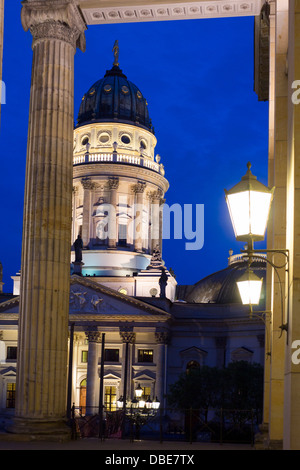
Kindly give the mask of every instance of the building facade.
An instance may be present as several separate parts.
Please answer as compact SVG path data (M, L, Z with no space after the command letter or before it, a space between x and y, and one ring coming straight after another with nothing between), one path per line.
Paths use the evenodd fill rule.
M125 397L131 400L138 385L142 387L145 399L158 400L166 413L168 387L192 366L205 365L223 367L233 360L245 360L263 365L265 356L264 325L260 319L250 318L248 308L241 305L235 282L245 268L244 260L230 254L228 267L191 286L178 286L176 280L164 264L162 257L162 229L163 207L169 184L159 156L155 156L156 139L148 112L147 101L138 87L128 80L118 64L118 47L116 43L114 64L104 77L94 84L83 97L74 131L72 233L70 267L68 370L68 408L73 404L85 415L98 414L101 382L103 386L102 401L105 411L116 411L118 398ZM3 297L0 306L0 412L3 423L14 414L17 362L19 309L21 300L20 275L15 275L14 279L14 293L11 298ZM265 276L265 263L260 259L256 267ZM100 376L101 363L104 367L102 380Z

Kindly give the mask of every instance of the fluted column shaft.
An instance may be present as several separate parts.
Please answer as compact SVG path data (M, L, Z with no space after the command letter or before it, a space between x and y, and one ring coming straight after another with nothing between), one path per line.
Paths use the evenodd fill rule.
M73 98L74 92L74 55L79 38L83 33L85 26L74 3L70 0L28 0L23 2L22 15L22 23L25 30L29 29L33 37L33 55L28 138L24 209L19 333L16 404L16 418L23 420L24 429L28 432L28 420L37 426L42 422L61 422L66 412L66 384L69 304L72 191Z

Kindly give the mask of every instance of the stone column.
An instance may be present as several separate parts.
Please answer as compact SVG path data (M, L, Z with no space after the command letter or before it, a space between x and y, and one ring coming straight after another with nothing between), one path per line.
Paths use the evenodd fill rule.
M25 189L22 258L21 270L22 274L20 300L18 358L15 421L12 431L35 435L53 433L58 439L65 430L67 369L68 322L69 308L71 217L72 209L73 134L74 56L77 45L83 50L85 25L73 0L24 0L22 10L22 23L25 30L30 30L33 37L33 55Z
M158 330L155 334L156 344L157 342L156 351L156 372L155 391L155 395L153 398L157 397L160 402L160 406L164 409L164 399L166 383L165 384L166 370L165 371L166 366L165 362L166 356L166 350L169 339L169 331L162 331Z
M92 415L98 413L98 409L99 399L96 394L98 389L99 377L98 367L99 361L99 346L101 339L100 332L91 330L85 333L89 342L88 353L87 378L86 393L86 415Z
M108 181L108 187L110 191L110 207L109 216L108 239L108 248L116 248L118 236L117 231L117 216L116 218L117 210L117 192L119 185L119 178L115 177L111 177Z
M300 317L299 313L300 297L300 180L300 89L300 65L299 61L300 47L300 3L294 0L290 0L289 5L288 32L288 88L289 92L288 107L288 147L287 170L287 246L290 255L289 272L289 301L287 318L288 322L288 332L286 348L284 386L284 431L283 450L300 450L300 412L299 401L300 379L300 356L299 352L300 328Z
M268 185L276 188L270 215L267 234L267 248L271 250L286 247L286 176L287 154L287 117L288 95L287 68L288 22L287 2L280 0L274 2L269 2L270 8L270 28L269 91L269 126ZM265 356L264 418L263 428L268 427L268 435L266 440L269 448L282 448L283 432L284 366L285 335L280 328L282 324L281 286L283 293L285 288L285 269L277 270L278 276L267 262L266 291L266 311L272 311L271 322L266 324L266 337L270 338L271 360L269 356ZM281 255L275 255L272 260L276 264L281 264L285 261Z
M132 189L135 195L135 210L134 215L135 219L134 230L134 245L135 251L142 252L143 246L143 197L146 185L147 184L143 182L139 182L134 185Z
M157 191L151 193L151 244L150 244L152 253L158 245L161 252L161 243L161 231L160 224L161 220L160 213L160 206L162 198L162 192L159 188Z
M91 191L93 187L93 184L90 178L86 177L87 178L82 178L81 183L83 187L83 209L82 232L82 237L83 245L86 249L90 242L90 236L91 214Z
M130 345L134 343L135 341L136 334L133 332L131 327L120 327L120 335L123 343L122 360L122 369L121 388L121 392L123 395L124 400L124 404L126 404L126 398L127 400L130 389L128 377L129 377L129 371L131 367L130 358L131 357L130 350Z

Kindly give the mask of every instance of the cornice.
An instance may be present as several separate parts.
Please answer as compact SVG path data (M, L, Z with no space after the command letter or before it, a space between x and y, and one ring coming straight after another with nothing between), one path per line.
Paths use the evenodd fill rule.
M96 180L99 175L101 175L101 177L116 176L127 178L132 178L135 180L141 179L154 184L162 188L165 193L169 188L169 183L165 177L150 169L149 169L135 165L123 163L103 163L98 162L96 163L87 163L79 164L73 167L73 182L77 178L81 178L85 176L94 177Z
M81 5L82 12L87 24L93 25L98 24L121 23L158 21L209 18L229 17L248 16L254 16L259 15L262 3L262 0L224 0L214 1L207 1L171 3L152 4L149 1L149 5L98 7L85 7Z

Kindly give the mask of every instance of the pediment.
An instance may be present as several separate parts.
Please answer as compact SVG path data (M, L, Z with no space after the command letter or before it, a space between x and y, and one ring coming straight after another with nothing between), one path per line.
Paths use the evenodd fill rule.
M145 319L159 321L167 321L170 317L169 313L155 306L130 296L121 293L115 290L97 283L89 278L73 275L70 282L69 313L75 317L79 315L85 317L85 319L92 318L99 316L106 316L122 319ZM6 317L10 320L18 320L18 316L20 296L18 296L0 304L0 308L1 318Z
M162 320L167 320L170 315L163 310L152 305L114 290L108 287L102 285L90 279L75 275L71 277L70 294L70 314L108 315L112 316L129 317L127 316L139 317L144 316L151 317Z
M202 358L207 355L207 351L204 350L200 348L193 346L181 351L180 350L180 355L183 359L187 359Z
M16 377L16 368L12 366L10 366L6 368L1 370L0 373L1 376L6 377Z
M135 380L146 381L151 380L151 381L155 380L155 375L152 371L146 370L142 370L144 371L137 372L134 377Z
M121 380L121 374L118 373L114 371L110 370L105 370L105 372L104 376L103 376L105 380Z

